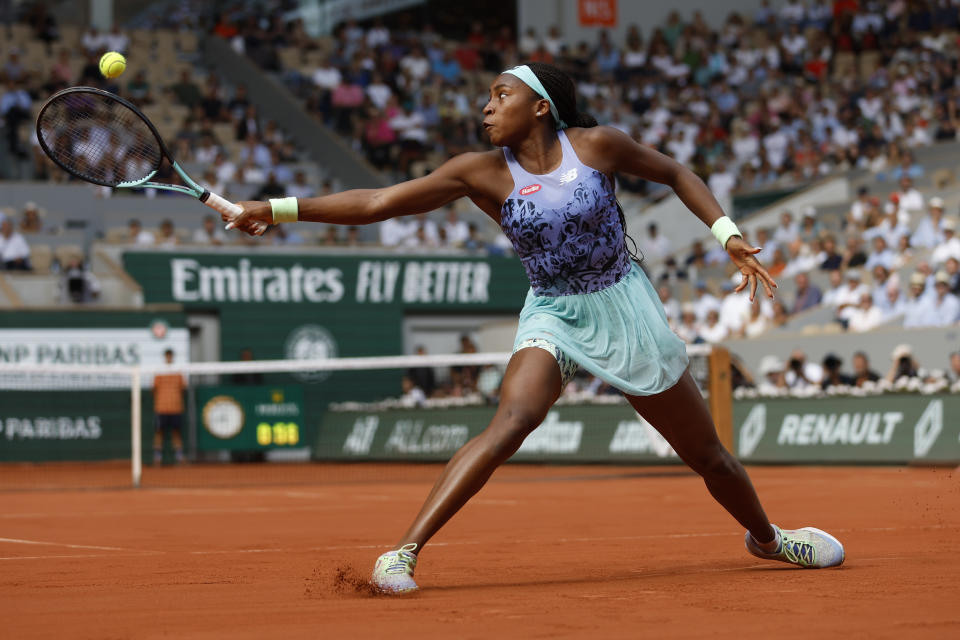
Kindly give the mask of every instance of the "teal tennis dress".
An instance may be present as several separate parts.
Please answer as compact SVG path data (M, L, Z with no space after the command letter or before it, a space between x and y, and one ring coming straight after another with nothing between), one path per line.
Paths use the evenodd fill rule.
M547 175L530 174L521 167L507 147L502 150L515 184L501 211L501 225L525 267L531 286L520 316L514 351L530 346L542 347L556 356L566 383L578 366L629 395L653 395L673 387L688 366L685 343L670 329L658 295L642 270L628 255L613 186L606 175L581 163L563 130L557 131L564 156L559 167Z

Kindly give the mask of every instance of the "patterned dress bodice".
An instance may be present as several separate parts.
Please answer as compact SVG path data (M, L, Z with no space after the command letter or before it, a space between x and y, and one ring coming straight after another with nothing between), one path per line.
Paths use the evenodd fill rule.
M530 174L520 166L506 146L503 151L514 181L514 189L502 205L500 225L524 265L534 294L544 296L558 296L589 293L611 286L630 270L629 257L624 240L624 231L619 218L613 186L606 175L581 163L564 132L558 132L563 155L560 166L551 173L542 175Z

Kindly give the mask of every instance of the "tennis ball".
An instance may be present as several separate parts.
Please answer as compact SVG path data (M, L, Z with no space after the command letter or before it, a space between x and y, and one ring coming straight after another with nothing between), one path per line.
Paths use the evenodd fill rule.
M125 57L121 54L117 52L107 52L101 58L99 64L99 68L103 76L107 78L115 78L119 76L125 71L126 65Z

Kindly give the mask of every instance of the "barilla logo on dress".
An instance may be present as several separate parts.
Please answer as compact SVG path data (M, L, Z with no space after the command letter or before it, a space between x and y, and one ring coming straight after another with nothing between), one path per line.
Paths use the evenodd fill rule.
M538 192L541 188L541 184L531 184L520 189L519 194L522 196L526 196Z

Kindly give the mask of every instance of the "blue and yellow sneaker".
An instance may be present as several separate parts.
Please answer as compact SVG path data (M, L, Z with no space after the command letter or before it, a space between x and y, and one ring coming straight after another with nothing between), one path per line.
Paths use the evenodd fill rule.
M382 592L396 594L417 592L418 586L413 579L413 575L417 562L416 543L409 543L395 550L383 554L377 559L371 580L372 584Z
M781 561L807 568L824 568L842 565L845 555L844 546L833 536L817 528L807 527L795 530L783 530L772 524L780 542L775 552L767 552L761 549L748 531L745 537L746 548L752 555L764 559Z

